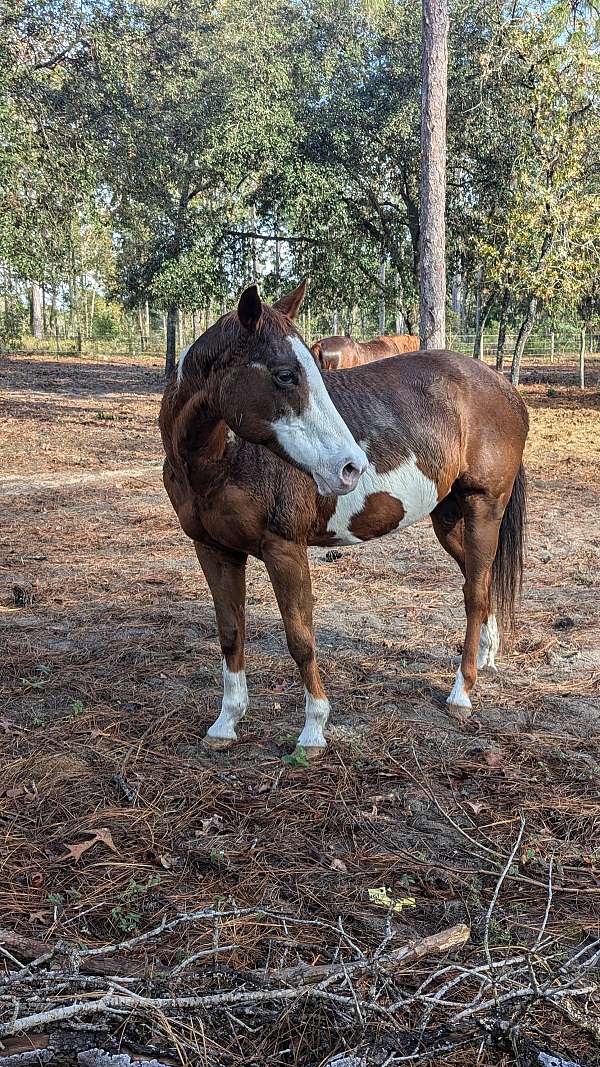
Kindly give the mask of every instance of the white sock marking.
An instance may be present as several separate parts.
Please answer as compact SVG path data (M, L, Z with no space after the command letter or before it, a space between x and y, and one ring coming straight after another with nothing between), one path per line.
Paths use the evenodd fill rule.
M248 694L245 671L231 672L223 660L223 676L224 690L221 711L217 719L208 729L207 736L215 738L236 740L237 736L235 730L236 725L244 715L248 705Z
M296 744L305 748L310 748L314 747L325 748L327 744L323 731L329 717L330 707L328 699L316 698L305 688L305 724Z
M355 536L349 529L352 519L362 511L369 496L374 493L384 492L401 502L405 513L397 528L406 527L430 514L438 503L437 485L418 468L416 457L413 455L398 467L386 473L379 474L371 462L355 490L338 498L335 511L328 523L327 532L335 535L338 544L348 544L361 543L361 539Z
M487 667L494 671L496 670L495 657L499 648L500 640L499 631L495 615L491 614L488 617L487 622L482 624L481 629L477 658L477 668L480 670Z
M466 692L463 674L459 666L456 673L455 682L452 690L445 703L467 708L471 708L471 702Z

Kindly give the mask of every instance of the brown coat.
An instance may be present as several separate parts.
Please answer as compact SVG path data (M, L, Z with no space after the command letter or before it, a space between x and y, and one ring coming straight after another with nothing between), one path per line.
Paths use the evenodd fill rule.
M333 336L320 339L311 346L311 351L320 366L325 370L337 370L362 365L394 355L419 351L419 338L414 335L406 334L402 335L379 336L368 342L358 342L348 336Z

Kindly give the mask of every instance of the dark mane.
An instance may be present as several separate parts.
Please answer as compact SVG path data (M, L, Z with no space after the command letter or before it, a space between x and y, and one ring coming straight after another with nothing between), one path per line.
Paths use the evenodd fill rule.
M250 336L241 324L235 311L225 314L188 348L183 363L179 365L168 381L162 401L159 422L164 448L170 459L177 450L178 442L184 437L196 411L206 404L212 389L213 381L226 366L238 357L241 341L247 345L249 358L257 345L273 338L281 338L297 332L290 320L277 309L264 305L254 333Z

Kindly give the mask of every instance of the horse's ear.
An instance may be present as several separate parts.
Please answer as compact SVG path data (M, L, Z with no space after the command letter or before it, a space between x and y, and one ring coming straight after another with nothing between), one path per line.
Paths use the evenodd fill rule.
M239 300L237 311L238 317L242 325L250 332L254 332L262 312L262 303L257 286L254 284L244 290Z
M290 292L282 297L274 303L273 307L291 319L295 318L304 297L308 282L306 278L300 285Z

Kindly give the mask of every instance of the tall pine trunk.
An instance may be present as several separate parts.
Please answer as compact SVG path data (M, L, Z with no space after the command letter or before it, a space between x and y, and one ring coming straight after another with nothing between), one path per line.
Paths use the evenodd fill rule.
M384 335L386 331L386 302L385 287L386 269L385 256L382 250L380 257L379 280L380 285L379 308L379 334Z
M480 286L478 293L478 309L476 319L476 330L473 351L473 357L479 359L483 359L483 341L485 326L489 317L496 295L496 287L492 288L485 302L482 302L483 275L481 275Z
M175 369L176 337L178 310L176 306L172 305L168 308L166 324L166 350L165 377L168 379Z
M445 348L445 302L446 290L445 245L446 143L448 6L446 0L423 0L422 15L421 156L420 237L420 325L421 347L425 349Z
M504 367L504 361L506 338L506 330L508 309L510 301L510 290L505 288L501 305L496 354L496 369L502 374Z
M31 303L32 313L31 318L32 332L35 339L40 340L44 337L43 305L43 299L42 288L39 282L32 282Z
M537 296L531 296L528 302L525 315L521 324L514 350L511 368L511 383L516 387L519 383L521 361L527 341L532 331L535 322L538 300Z

